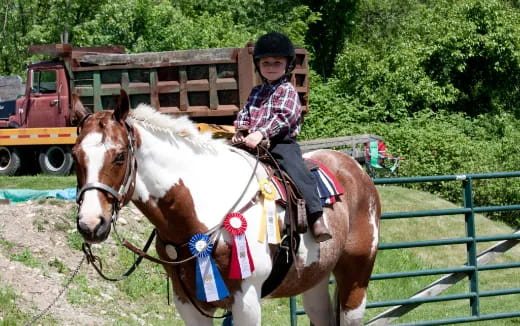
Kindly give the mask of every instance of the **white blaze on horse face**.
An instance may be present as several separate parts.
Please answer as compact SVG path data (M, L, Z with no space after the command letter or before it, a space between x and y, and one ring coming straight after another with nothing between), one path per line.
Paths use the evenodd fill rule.
M86 161L86 183L100 182L99 177L100 172L105 160L105 153L115 146L110 142L102 143L102 133L89 133L81 142L81 150L84 152ZM99 223L99 216L103 214L102 207L98 194L100 190L86 190L83 195L83 200L80 211L82 218L82 222L93 228Z

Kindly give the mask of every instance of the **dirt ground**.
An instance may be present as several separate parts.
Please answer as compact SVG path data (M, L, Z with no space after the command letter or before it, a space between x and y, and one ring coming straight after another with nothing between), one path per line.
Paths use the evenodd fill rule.
M17 295L17 305L20 310L31 316L35 316L55 300L73 271L77 268L83 257L82 251L71 249L67 242L67 234L74 232L76 228L73 213L75 204L71 201L48 200L41 202L27 202L19 204L0 205L0 288L10 287ZM111 322L104 319L102 311L94 305L87 305L83 307L71 306L63 294L51 308L49 314L58 325L103 325ZM98 277L93 268L85 262L80 266L80 273L86 274L88 279L88 286L102 289L103 296L110 298L110 293L114 291L114 283L107 282ZM118 223L129 223L125 220L141 221L141 216L135 208L124 208L125 221L120 219ZM31 264L19 262L12 259L13 255L19 255L29 251L35 262L35 267L26 266ZM61 274L56 265L67 266ZM0 311L0 325L3 318ZM41 324L36 321L35 325Z

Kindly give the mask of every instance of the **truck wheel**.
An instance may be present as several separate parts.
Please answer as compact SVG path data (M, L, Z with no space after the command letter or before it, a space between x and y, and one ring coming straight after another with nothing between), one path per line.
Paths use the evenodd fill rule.
M19 171L21 164L20 154L16 148L10 147L0 146L0 175L13 176Z
M69 146L49 146L41 150L39 154L39 165L41 169L42 173L56 175L67 175L70 173L73 161L71 150Z

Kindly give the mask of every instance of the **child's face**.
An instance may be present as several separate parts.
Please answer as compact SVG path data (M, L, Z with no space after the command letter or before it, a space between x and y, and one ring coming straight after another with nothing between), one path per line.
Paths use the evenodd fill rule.
M266 57L260 59L259 63L260 71L261 75L265 78L270 82L276 81L282 77L285 73L288 61L286 57Z

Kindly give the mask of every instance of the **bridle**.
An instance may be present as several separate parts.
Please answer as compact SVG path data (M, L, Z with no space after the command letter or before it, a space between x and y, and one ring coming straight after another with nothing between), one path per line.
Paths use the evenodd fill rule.
M111 187L103 183L98 182L86 183L77 191L76 202L79 206L81 205L83 200L82 198L84 193L88 190L96 189L109 194L113 197L111 222L115 225L119 214L120 209L130 201L133 191L135 183L135 177L137 169L137 163L135 155L135 142L136 142L133 129L127 121L124 122L128 133L128 143L127 147L128 151L128 157L126 161L125 174L121 185L118 191ZM78 126L78 136L81 125L91 116L87 114L80 122ZM128 191L132 188L132 192Z

